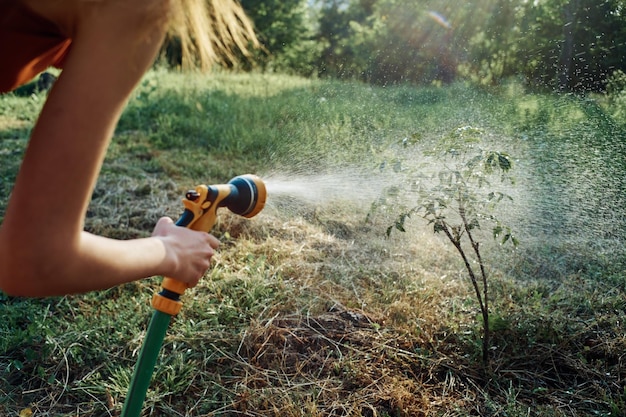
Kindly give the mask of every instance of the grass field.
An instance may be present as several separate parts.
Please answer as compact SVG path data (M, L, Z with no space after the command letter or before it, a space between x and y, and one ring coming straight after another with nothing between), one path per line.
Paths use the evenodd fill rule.
M168 332L145 404L147 416L626 416L626 205L626 126L613 119L601 99L528 94L516 83L482 91L460 84L440 88L378 87L275 75L245 74L183 75L154 70L145 77L120 121L87 216L86 229L119 239L146 236L160 215L179 216L184 191L200 183L217 184L243 173L255 173L268 182L268 207L253 219L242 219L223 210L213 233L223 242L213 266L199 286L185 293L184 306ZM151 312L149 302L161 279L157 278L85 295L43 299L13 298L0 294L0 414L8 416L117 416L121 408ZM413 216L406 224L406 233L384 234L398 212L414 203L407 189L412 179L432 175L447 162L423 157L440 139L466 125L482 130L484 144L511 154L517 182L506 189L514 199L498 211L521 239L516 250L493 242L487 233L481 237L489 272L492 344L489 364L481 363L481 326L477 304L462 263L452 247L422 219ZM1 219L30 132L45 95L24 93L0 96L0 215ZM387 204L391 189L404 198L397 205Z

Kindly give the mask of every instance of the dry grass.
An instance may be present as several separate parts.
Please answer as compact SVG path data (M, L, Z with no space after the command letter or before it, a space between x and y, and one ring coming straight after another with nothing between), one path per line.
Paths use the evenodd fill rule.
M581 277L551 282L520 282L505 276L495 264L492 276L493 314L496 318L491 365L481 366L477 310L461 265L450 248L416 219L407 233L384 239L386 218L366 220L362 210L352 207L301 207L295 212L270 204L256 219L246 220L221 210L214 232L223 242L208 278L186 296L185 307L173 325L162 352L165 361L158 369L145 406L148 414L162 416L574 416L618 415L625 409L626 341L622 325L626 310L620 290ZM36 416L67 415L118 415L124 397L130 370L145 333L118 336L127 342L102 349L99 355L111 364L95 366L81 355L93 356L85 336L66 334L54 339L47 366L55 381L54 385L32 377L21 385ZM116 228L121 239L144 234L151 216L178 212L177 187L146 175L132 181L120 175L103 178L95 193L89 227L105 234ZM153 281L123 287L105 296L114 299L103 306L103 296L65 299L55 307L55 315L64 310L72 330L78 321L90 319L97 323L122 299L136 299L134 311L119 310L135 316L147 315L146 304L138 302L153 290ZM219 316L207 329L200 325L213 314ZM228 302L233 316L218 312ZM91 329L90 338L104 329Z
M359 215L330 222L323 211L290 219L281 219L278 213L266 213L251 222L225 215L216 232L226 231L238 241L220 254L221 263L233 265L245 254L264 257L289 288L291 302L271 306L245 328L236 350L225 355L232 377L219 388L231 393L231 403L206 415L279 416L390 416L544 415L565 416L607 415L624 388L626 338L612 333L616 328L598 329L598 316L580 324L576 319L565 326L574 333L562 334L559 326L538 306L519 304L515 300L518 284L500 277L496 289L494 309L502 320L496 332L491 364L483 369L479 359L477 312L460 268L449 249L426 230L414 229L414 234L391 241L380 238L383 228L361 222Z
M626 309L625 262L600 261L575 247L526 247L512 256L487 247L491 276L493 346L490 365L482 367L478 311L463 268L452 248L414 218L405 233L384 238L388 220L381 215L366 222L364 208L336 204L332 206L284 205L271 199L267 208L253 220L245 220L223 211L214 232L223 242L213 267L199 286L185 294L185 307L170 327L146 402L145 416L381 416L626 416ZM118 416L150 315L149 299L158 286L158 278L86 295L47 300L19 300L0 295L7 332L2 340L12 340L0 354L0 415L15 416L28 409L36 416ZM187 121L190 109L168 96L154 104L154 115L138 117L152 109L149 102L132 114L146 125L128 126L116 136L90 206L86 226L92 232L119 238L146 236L160 215L178 216L188 178L211 172L223 178L251 161L230 161L226 156L244 156L260 147L256 137L287 136L302 132L307 141L295 144L300 148L324 125L340 131L329 136L363 142L359 128L352 136L335 120L312 117L310 125L295 125L287 130L263 130L260 122L235 133L250 132L249 147L227 146L221 155L205 142L185 153L186 135L172 136L171 141L154 147L151 120L164 113ZM2 187L8 194L38 103L24 99L19 107L0 116ZM277 102L278 126L320 108L317 95L306 100L288 90L275 101L230 102L226 126L238 126L245 120L274 119L271 104ZM398 121L377 120L378 110L353 119L398 127ZM410 109L398 135L414 132L415 109ZM446 111L428 104L433 127ZM229 169L211 171L214 160L223 160ZM175 123L171 131L160 125L164 138L181 127ZM310 109L293 109L299 102L314 103ZM329 154L339 146L325 137ZM202 136L225 138L227 130ZM8 97L2 102L8 107L19 99ZM219 103L228 102L230 95L218 95ZM467 99L453 106L465 110ZM319 96L330 97L334 85ZM281 91L281 79L270 85ZM378 91L386 106L391 101ZM350 94L344 106L354 105ZM374 100L369 89L362 96ZM341 112L343 104L328 113ZM256 81L243 85L264 86Z

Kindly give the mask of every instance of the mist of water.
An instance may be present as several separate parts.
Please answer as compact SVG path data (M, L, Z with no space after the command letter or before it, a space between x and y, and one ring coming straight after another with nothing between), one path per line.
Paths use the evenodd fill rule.
M514 159L513 177L517 180L511 185L503 186L496 181L490 185L510 195L514 200L501 205L495 212L496 217L509 226L520 239L520 245L525 248L541 247L544 252L556 251L566 251L564 263L576 261L586 262L595 257L623 257L626 240L626 179L622 174L626 146L620 142L600 143L595 140L581 140L581 131L561 143L549 143L547 138L499 138L498 141ZM417 147L409 153L401 148L394 157L398 164L398 169L375 167L368 161L362 166L345 167L320 173L305 173L285 174L270 172L264 176L268 192L268 204L282 210L289 210L297 213L300 206L326 207L341 203L351 204L366 211L377 201L387 194L390 188L400 187L395 200L398 214L401 206L412 207L419 204L416 193L411 193L409 184L417 178L422 181L428 177L435 181L434 175L441 167L441 162L423 155L423 148ZM421 218L410 221L426 223Z
M360 168L344 169L322 174L300 174L288 175L276 173L269 173L263 177L268 193L268 200L270 204L282 201L295 200L311 205L324 206L335 203L348 202L357 205L368 205L381 196L385 188L392 184L393 179L388 176L379 176Z

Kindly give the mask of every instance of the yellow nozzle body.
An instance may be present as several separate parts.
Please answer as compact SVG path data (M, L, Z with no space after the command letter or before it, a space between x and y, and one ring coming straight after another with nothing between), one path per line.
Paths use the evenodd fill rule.
M218 207L226 207L234 213L247 218L255 217L264 207L267 197L266 187L262 180L257 176L249 174L235 177L226 184L208 186L204 185L197 185L194 190L188 191L182 202L185 209L177 224L195 230L209 232L215 225ZM178 300L177 295L182 295L187 288L185 283L166 277L162 283L163 292L153 295L152 306L156 309L171 315L177 315L183 305Z
M208 232L215 224L217 208L226 207L236 214L249 218L253 217L261 211L265 205L267 194L265 185L259 177L252 175L243 175L234 178L226 184L208 186L200 185L187 193L183 203L186 210L193 214L193 219L185 226L195 230Z

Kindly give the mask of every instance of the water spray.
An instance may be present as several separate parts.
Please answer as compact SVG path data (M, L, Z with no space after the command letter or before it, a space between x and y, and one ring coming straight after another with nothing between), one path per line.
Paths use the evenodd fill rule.
M259 177L252 175L242 175L232 179L226 184L206 186L201 184L193 190L188 191L183 199L184 211L176 223L177 226L186 227L193 230L209 232L215 224L218 207L225 207L235 214L250 218L259 213L265 205L267 194L265 185ZM136 417L140 416L142 408L159 352L172 316L178 315L182 307L181 296L188 287L185 283L166 277L161 284L162 290L153 296L152 303L154 310L138 359L123 408L121 417Z

